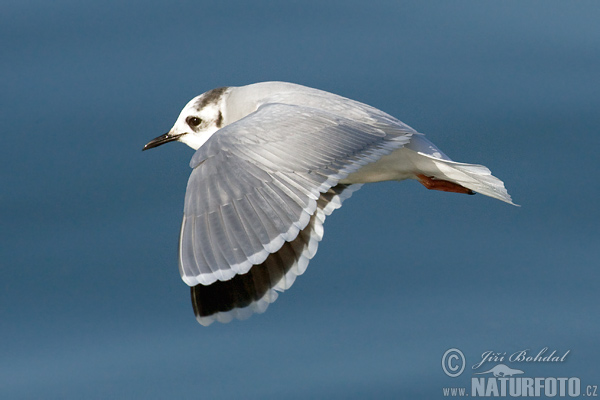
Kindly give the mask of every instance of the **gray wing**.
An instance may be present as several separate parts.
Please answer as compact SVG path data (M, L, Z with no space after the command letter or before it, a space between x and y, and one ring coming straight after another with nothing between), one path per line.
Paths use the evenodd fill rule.
M279 292L289 289L299 275L303 274L310 260L314 255L323 236L323 226L326 216L341 206L343 201L351 196L353 192L359 189L363 185L337 185L321 195L317 203L317 209L311 218L309 223L298 235L294 240L287 242L276 252L269 255L263 263L253 266L247 274L238 275L227 281L218 281L210 285L197 285L191 288L191 299L195 314L199 323L206 326L215 321L226 323L234 318L241 319L246 319L254 313L262 313L267 309L268 305L276 300Z
M269 255L285 249L284 244L294 241L309 224L317 209L317 202L320 196L349 174L406 144L414 131L404 125L396 124L385 114L378 115L375 110L369 117L359 121L328 112L306 107L278 104L263 105L254 113L216 132L195 154L191 162L193 170L188 183L180 239L180 270L183 280L190 286L211 284L217 281L228 281L236 276L248 273L253 265L263 264Z

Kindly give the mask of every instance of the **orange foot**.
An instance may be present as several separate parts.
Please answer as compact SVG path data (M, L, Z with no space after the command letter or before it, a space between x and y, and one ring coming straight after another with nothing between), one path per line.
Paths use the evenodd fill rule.
M448 181L426 176L422 174L417 174L417 177L420 183L424 185L428 189L449 192L462 193L472 195L476 193L473 191L458 184Z

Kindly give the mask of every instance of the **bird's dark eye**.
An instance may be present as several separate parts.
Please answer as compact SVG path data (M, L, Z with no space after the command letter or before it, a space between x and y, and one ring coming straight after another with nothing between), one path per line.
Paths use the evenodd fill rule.
M201 119L197 117L191 116L186 119L187 124L191 127L196 127L202 123L202 121Z

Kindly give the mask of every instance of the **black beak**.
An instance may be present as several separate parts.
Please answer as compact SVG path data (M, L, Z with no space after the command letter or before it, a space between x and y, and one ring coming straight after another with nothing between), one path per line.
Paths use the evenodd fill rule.
M181 134L177 135L173 135L168 132L167 133L156 138L147 143L142 150L143 151L156 147L169 142L177 140L181 135Z

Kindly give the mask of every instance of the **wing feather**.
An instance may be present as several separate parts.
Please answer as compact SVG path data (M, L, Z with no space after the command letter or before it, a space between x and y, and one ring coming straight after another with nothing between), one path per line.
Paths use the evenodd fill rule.
M235 202L238 209L238 214L248 230L254 232L262 246L267 251L269 251L269 244L275 240L279 236L279 232L270 220L263 220L259 214L255 210L245 195L245 197Z
M414 131L402 124L396 123L377 110L366 109L373 114L361 122L319 109L280 104L266 104L248 116L217 131L195 154L191 162L193 170L188 183L180 242L180 271L185 282L192 286L198 284L209 285L217 281L225 281L246 273L255 265L264 263L272 253L279 251L288 242L293 242L302 231L300 241L305 244L297 260L312 258L322 234L322 215L328 215L323 207L318 209L317 200L350 173L407 143ZM311 229L305 231L316 212L318 220Z
M292 241L286 242L275 252L269 255L261 264L255 265L245 274L240 274L227 281L218 281L210 285L203 285L199 284L191 288L191 299L197 319L202 325L208 325L215 321L228 322L234 318L245 319L254 313L261 313L265 311L269 304L275 301L278 296L277 291L284 291L290 288L295 281L296 277L304 273L310 260L314 255L323 236L323 224L326 212L330 214L332 210L341 206L343 200L349 197L355 191L359 189L361 185L339 185L325 192L318 200L319 207L312 217L310 222ZM325 211L329 204L334 204L330 211Z

